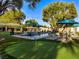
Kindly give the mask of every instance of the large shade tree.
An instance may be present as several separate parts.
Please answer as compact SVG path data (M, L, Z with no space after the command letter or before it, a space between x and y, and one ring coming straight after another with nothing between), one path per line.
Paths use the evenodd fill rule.
M19 10L15 10L15 14L13 10L9 10L11 11L8 11L2 15L0 17L0 24L3 24L1 25L0 26L4 29L2 30L6 30L6 28L10 27L11 29L11 33L14 33L14 28L22 27L19 25L23 24L21 22L21 20L25 18L25 16L23 12Z
M21 24L21 21L23 19L25 18L25 16L23 12L19 10L15 10L15 13L14 12L13 10L8 11L6 13L0 16L0 23L18 23ZM14 14L16 14L14 15ZM20 19L21 19L21 20Z
M57 27L57 22L61 20L69 19L70 20L75 18L76 16L77 18L77 13L74 3L70 3L58 2L54 2L56 3L52 3L48 5L48 6L43 9L43 21L45 21L49 23L52 27Z
M29 19L31 20L27 20L25 23L26 27L27 26L37 27L39 25L37 21L33 19Z

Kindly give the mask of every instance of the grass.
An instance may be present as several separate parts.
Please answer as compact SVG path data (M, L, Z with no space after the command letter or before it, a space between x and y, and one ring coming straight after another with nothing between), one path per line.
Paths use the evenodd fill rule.
M27 40L18 38L14 38L9 35L9 33L3 33L2 31L1 35L6 38L6 40L2 42L0 49L0 51L2 51L12 56L17 58L18 59L79 59L79 44L75 43L75 42L67 44L64 44L59 42L46 40L42 40L42 39L37 41ZM10 59L12 59L11 57Z

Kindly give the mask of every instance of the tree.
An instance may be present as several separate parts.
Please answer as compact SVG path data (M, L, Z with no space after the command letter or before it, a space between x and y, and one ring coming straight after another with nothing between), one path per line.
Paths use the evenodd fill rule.
M30 26L37 27L38 26L38 22L36 20L32 19L31 20L27 20L25 23L26 26Z
M52 3L48 5L48 6L43 9L43 21L45 21L49 23L52 27L57 27L57 22L61 20L70 19L68 20L73 19L76 17L77 17L77 12L74 4L73 3L69 3L59 2L54 2L56 3Z
M17 16L19 15L16 16L16 11L22 12L19 10L21 10L23 3L23 1L29 2L28 3L29 7L33 8L37 6L36 5L39 1L40 3L40 0L0 0L0 16L4 15L5 13L11 11L12 9L13 15L12 13L13 17L12 19L18 20L19 22L25 18L20 17L22 16L23 16L23 15L19 13L21 15ZM8 15L10 15L9 13ZM15 17L15 18L14 19L14 17ZM8 21L9 21L9 20L8 19Z
M7 11L6 13L0 16L0 23L4 23L5 25L7 23L21 24L21 20L24 19L25 17L24 13L22 11L19 10L15 10L15 13L14 12L13 10ZM10 28L11 28L11 33L14 33L14 28L18 26L11 26ZM7 24L6 27L8 27ZM4 27L3 29L5 29ZM16 14L14 15L14 14ZM10 26L10 25L9 25Z
M10 10L7 8L11 8L13 10L17 9L15 10L20 9L21 9L23 4L23 1L28 2L29 7L34 8L32 7L36 7L36 4L40 2L40 0L0 0L0 15L4 14L6 12L4 11Z
M13 10L8 11L6 13L0 16L0 23L19 23L20 24L21 22L21 20L25 18L25 16L24 13L21 11L20 10L15 10L15 13L13 12ZM14 15L15 14L15 15ZM5 20L6 19L6 20Z

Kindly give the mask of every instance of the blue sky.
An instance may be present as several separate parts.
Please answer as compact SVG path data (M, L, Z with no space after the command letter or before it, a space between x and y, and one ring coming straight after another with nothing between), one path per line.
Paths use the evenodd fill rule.
M26 16L25 22L27 19L32 19L32 18L37 20L39 24L40 24L44 25L49 24L43 21L42 20L42 12L43 8L47 6L48 4L56 2L70 2L68 3L73 2L75 4L78 14L78 16L75 20L79 22L79 1L77 0L41 0L41 1L36 7L34 10L29 9L27 5L28 4L24 2L24 4L22 10L25 14Z

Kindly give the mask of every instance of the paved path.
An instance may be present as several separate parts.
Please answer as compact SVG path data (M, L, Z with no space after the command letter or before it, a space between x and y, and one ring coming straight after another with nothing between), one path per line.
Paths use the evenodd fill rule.
M2 56L0 54L0 59L2 59Z

